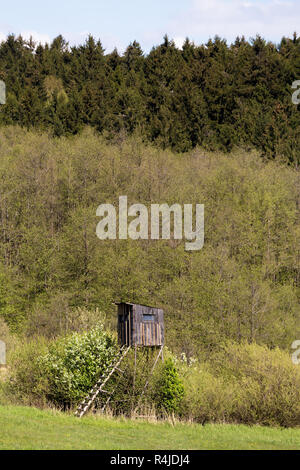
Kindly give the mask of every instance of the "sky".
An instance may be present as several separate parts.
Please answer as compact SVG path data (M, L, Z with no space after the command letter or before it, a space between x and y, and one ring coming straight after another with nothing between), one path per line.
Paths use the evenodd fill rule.
M291 36L295 30L300 35L300 0L80 0L27 0L0 1L0 42L10 33L19 34L26 38L33 37L36 41L45 43L62 34L71 45L84 43L88 34L92 34L96 39L100 39L104 48L109 52L115 47L122 53L133 40L138 40L146 54L152 47L161 43L165 34L175 41L177 46L181 47L185 38L188 37L197 44L205 43L216 35L231 42L238 36L244 36L248 39L259 34L268 40L278 43L283 36Z

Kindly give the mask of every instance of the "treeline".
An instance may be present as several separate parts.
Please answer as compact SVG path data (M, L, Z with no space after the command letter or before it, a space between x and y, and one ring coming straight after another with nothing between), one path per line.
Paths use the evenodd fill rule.
M50 130L56 136L77 135L87 124L110 137L119 134L138 132L145 140L179 152L189 151L198 145L208 150L230 151L237 145L246 148L254 148L267 158L283 158L287 163L299 164L300 146L300 111L292 102L292 82L300 78L300 38L295 33L292 39L284 38L278 46L259 37L249 41L239 37L231 46L218 37L204 45L197 46L187 39L180 51L166 35L162 44L153 48L149 54L145 55L136 41L129 45L122 56L116 50L106 55L100 42L89 36L83 45L70 47L61 35L49 45L37 45L33 42L11 35L0 45L0 78L7 84L7 104L1 107L0 124L5 125L18 124L27 128L36 127Z
M184 352L189 357L215 350L225 339L254 342L272 347L290 348L293 341L299 337L300 255L299 207L300 181L298 171L275 162L264 162L256 152L239 152L228 155L197 149L185 154L178 154L145 144L136 136L111 143L91 129L86 129L80 136L56 138L12 126L0 130L0 314L13 330L22 331L28 336L43 335L50 338L78 329L78 308L105 312L111 327L115 330L116 312L113 302L121 300L162 307L165 311L167 345L176 353ZM118 207L119 195L128 195L128 205L141 202L149 208L151 203L205 204L205 247L197 252L185 252L183 240L112 240L100 241L96 235L98 204L111 203ZM90 328L98 319L90 313L85 320L85 328Z

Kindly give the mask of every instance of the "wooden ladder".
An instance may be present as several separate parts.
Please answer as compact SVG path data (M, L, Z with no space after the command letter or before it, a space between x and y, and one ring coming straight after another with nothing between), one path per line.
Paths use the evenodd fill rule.
M97 397L99 393L110 393L103 389L103 388L112 375L118 367L128 352L131 346L122 346L118 354L115 358L109 365L105 371L85 398L79 405L75 413L75 416L80 418L86 414L94 402Z

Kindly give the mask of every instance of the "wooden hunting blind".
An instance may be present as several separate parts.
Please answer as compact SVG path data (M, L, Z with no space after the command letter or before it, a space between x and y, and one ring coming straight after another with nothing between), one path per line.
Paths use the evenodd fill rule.
M164 343L164 314L163 310L158 308L129 303L122 302L117 304L118 306L118 334L120 345L132 346L161 347Z
M149 383L149 379L160 357L163 359L164 333L164 313L162 309L130 303L122 302L116 304L118 307L118 336L120 345L120 349L112 361L85 398L78 406L75 415L80 418L86 414L100 394L106 394L107 398L101 409L103 412L114 395L115 389L110 392L104 388L113 374L118 373L121 377L124 373L124 370L120 369L120 365L133 346L135 355L134 384L135 382L135 373L137 365L137 347L149 347L141 351L142 355L146 350L147 361L150 365L149 358L153 357L149 348L153 348L156 357L149 373L144 387L135 410L137 411L143 395Z

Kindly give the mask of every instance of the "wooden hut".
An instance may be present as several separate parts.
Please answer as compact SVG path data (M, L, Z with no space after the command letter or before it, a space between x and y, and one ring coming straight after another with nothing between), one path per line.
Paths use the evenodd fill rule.
M120 345L134 346L155 347L162 347L164 344L164 314L163 310L158 308L136 304L121 302L123 303L117 303L118 307L118 334Z

